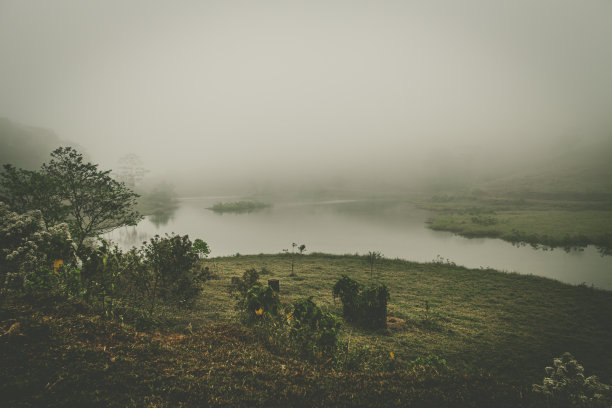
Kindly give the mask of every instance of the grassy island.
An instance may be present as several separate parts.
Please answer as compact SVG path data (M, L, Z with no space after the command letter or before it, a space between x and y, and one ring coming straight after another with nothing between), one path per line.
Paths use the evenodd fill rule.
M254 211L263 209L264 208L271 207L272 204L255 201L234 201L236 202L218 203L207 209L209 209L218 213L230 212L239 213L246 213Z

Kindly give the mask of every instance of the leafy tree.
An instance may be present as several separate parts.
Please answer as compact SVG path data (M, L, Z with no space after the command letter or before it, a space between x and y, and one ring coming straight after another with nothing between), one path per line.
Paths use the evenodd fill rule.
M97 165L84 161L82 154L70 147L60 147L51 153L51 160L47 163L43 164L40 171L30 171L15 168L9 165L4 165L4 171L0 177L0 199L8 204L11 210L20 213L35 209L40 210L48 226L67 221L73 239L80 246L85 238L99 235L125 225L136 225L142 216L134 209L138 195L131 191L122 183L116 181L110 177L110 171L99 171Z
M9 164L3 166L4 171L0 175L0 200L9 206L11 210L21 214L34 210L39 210L48 226L56 224L65 220L68 214L68 208L62 202L58 195L58 185L51 179L41 172L17 168Z
M140 214L134 209L138 195L131 191L122 183L116 181L110 177L110 170L100 172L97 165L90 163L85 163L81 154L71 147L60 147L51 153L51 161L42 165L42 171L50 180L51 184L57 186L58 196L67 204L69 215L68 221L73 236L79 245L83 242L86 237L96 236L126 225L136 225L141 218Z
M210 253L210 249L207 243L204 241L198 238L196 238L193 243L192 246L192 251L198 255L200 259L207 257Z

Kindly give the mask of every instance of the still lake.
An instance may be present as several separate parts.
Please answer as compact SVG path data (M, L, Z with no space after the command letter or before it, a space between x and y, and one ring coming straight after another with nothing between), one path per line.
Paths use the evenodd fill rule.
M200 238L209 244L212 257L239 254L279 253L284 249L291 249L292 242L306 245L307 252L322 252L336 254L365 254L369 251L380 251L386 258L400 258L417 262L448 261L471 268L489 267L499 270L544 276L573 284L582 284L612 290L612 256L602 256L592 245L580 251L548 250L535 249L529 246L516 246L498 239L484 238L464 238L448 232L427 229L426 221L431 214L428 210L417 209L409 203L351 200L277 203L272 207L249 213L216 213L206 208L218 202L236 201L238 197L201 197L181 199L175 212L167 216L148 216L136 226L118 229L107 236L124 248L139 246L154 235L167 233L188 234L191 239Z

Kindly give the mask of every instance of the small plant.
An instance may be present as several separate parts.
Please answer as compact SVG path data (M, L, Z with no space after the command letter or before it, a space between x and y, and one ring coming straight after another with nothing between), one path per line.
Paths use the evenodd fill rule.
M277 293L269 286L265 286L261 284L257 283L248 290L242 304L242 310L245 316L246 323L253 323L267 316L275 317L279 315L280 305L280 301Z
M307 358L324 359L329 359L334 357L336 353L338 345L338 322L335 316L329 312L325 312L310 298L296 300L291 306L290 310L286 315L288 324L290 325L290 337L296 349L301 351Z
M367 257L370 267L370 278L373 279L373 273L376 262L382 259L383 256L381 252L377 251L372 251L368 252Z
M533 391L541 394L546 397L547 407L608 407L612 402L612 387L608 385L601 383L596 376L585 377L583 367L571 354L566 352L561 357L553 359L553 366L544 368L547 376L543 379L542 385L534 384Z
M232 277L230 285L228 290L230 294L234 295L237 300L241 301L245 298L247 293L250 288L259 282L260 273L253 268L247 270L243 273L242 277ZM264 273L264 269L262 269L262 274Z
M339 296L343 304L343 311L344 315L347 320L365 327L376 329L387 327L387 304L390 297L387 287L383 284L369 286L364 288L362 285L345 275L342 275L341 279L334 285L332 292L334 299Z
M291 273L289 276L293 277L296 276L296 275L294 271L295 251L296 246L302 255L306 248L307 247L303 244L299 245L294 242L293 244L292 242L291 259ZM288 249L283 249L283 252L288 253L289 253Z

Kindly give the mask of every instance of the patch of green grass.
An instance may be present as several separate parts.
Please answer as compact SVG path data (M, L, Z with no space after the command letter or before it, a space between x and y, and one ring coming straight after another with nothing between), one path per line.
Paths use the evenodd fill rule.
M540 277L503 273L492 270L472 269L436 263L422 264L400 260L382 259L375 268L374 279L386 284L390 291L389 315L397 320L384 332L369 332L344 324L343 340L350 338L355 347L376 344L381 354L393 351L399 360L410 361L425 355L438 355L446 359L450 366L471 372L485 370L516 385L528 385L541 379L544 366L555 356L570 350L589 369L606 379L612 376L612 354L608 339L612 337L612 292L565 284ZM311 296L325 309L341 315L341 302L332 298L331 288L343 273L363 283L370 281L369 264L365 256L312 254L297 256L295 270L299 280L291 278L291 257L284 254L218 258L212 259L221 279L206 283L202 308L210 312L216 311L218 318L233 322L235 314L233 302L225 294L232 276L241 276L245 269L266 267L271 273L262 279L279 279L281 301L286 304L300 297ZM425 318L425 301L430 304L429 317Z
M251 268L266 268L269 272L259 280L279 279L282 304L310 295L324 309L341 315L342 305L332 297L332 286L343 273L363 283L370 281L370 266L366 256L317 254L296 255L295 269L298 279L291 277L291 254L213 258L204 261L219 278L204 282L204 291L194 310L161 309L151 324L133 324L130 318L105 320L86 304L37 296L5 299L0 308L0 406L162 406L415 406L428 407L495 406L499 407L538 406L529 391L533 383L541 383L546 365L565 351L573 353L586 369L587 375L597 374L604 382L610 383L612 362L612 292L571 285L543 278L436 263L419 263L383 258L375 266L373 280L385 283L390 291L388 330L367 331L343 322L340 336L352 351L364 353L375 361L388 361L393 351L395 369L367 370L318 366L260 343L255 331L239 324L233 297L227 292L232 278ZM417 359L446 359L445 369L411 365Z
M524 210L514 211L497 211L489 213L477 212L445 213L437 215L429 220L429 225L431 229L451 231L467 237L479 237L483 236L500 238L512 242L523 242L534 245L541 244L552 247L580 247L588 245L595 245L608 250L612 249L612 211L595 211L591 210L577 211L549 210L544 211Z

